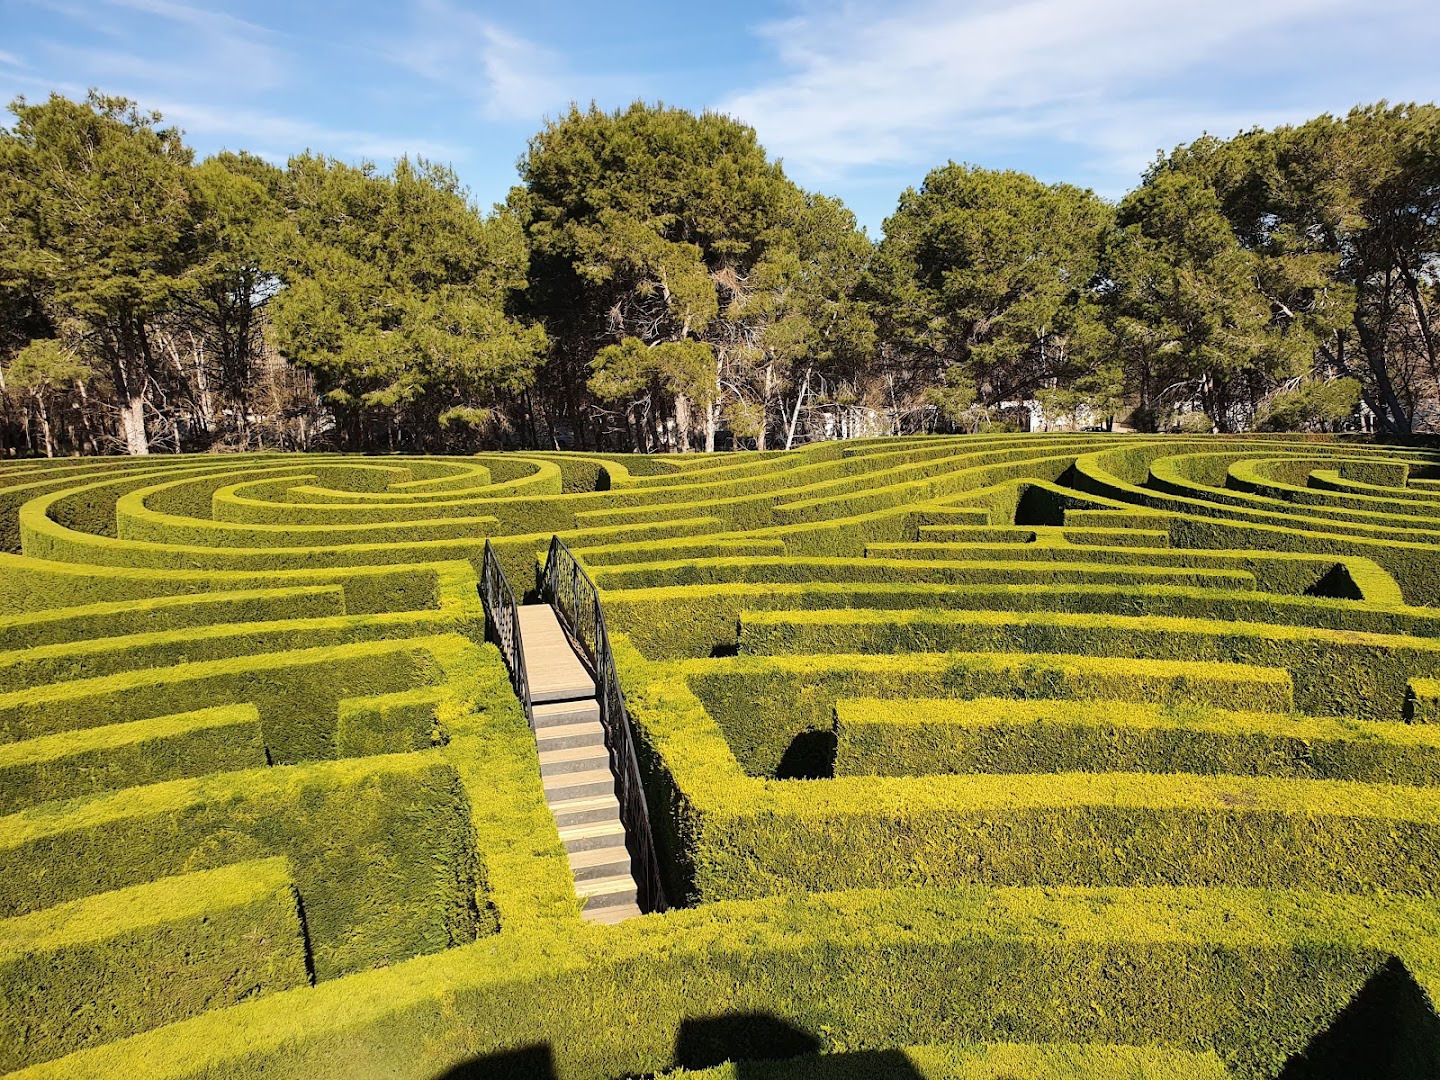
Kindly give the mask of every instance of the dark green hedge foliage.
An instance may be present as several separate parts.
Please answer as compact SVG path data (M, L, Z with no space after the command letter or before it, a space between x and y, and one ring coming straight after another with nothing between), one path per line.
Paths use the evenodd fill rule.
M50 804L0 820L0 879L6 882L0 914L11 916L185 872L276 854L288 858L303 908L317 978L325 979L455 946L494 928L493 917L477 908L477 891L483 895L468 801L453 768L410 755L179 780L62 805Z
M208 708L193 712L89 728L0 745L0 814L9 813L28 805L211 773L262 767L267 764L266 749L258 709L249 703Z
M1410 676L1440 674L1440 639L1167 617L1045 613L820 610L789 612L756 612L743 615L739 641L741 652L762 655L795 654L940 652L1058 654L1074 656L1202 661L1217 664L1244 664L1285 670L1293 681L1295 706L1307 714L1401 720Z
M857 699L836 702L836 776L907 776L984 773L1143 772L1315 778L1426 786L1440 784L1440 730L1426 725L1341 721L1277 714L1231 712L1188 706L1166 708L1127 702L906 699L891 700Z
M295 894L284 859L268 859L184 875L61 905L36 914L0 921L0 983L7 991L0 999L0 1070L8 1071L289 988L308 985L305 944Z

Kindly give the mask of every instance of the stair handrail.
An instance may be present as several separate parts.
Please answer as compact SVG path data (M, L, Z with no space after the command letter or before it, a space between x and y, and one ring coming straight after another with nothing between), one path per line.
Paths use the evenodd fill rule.
M535 724L515 595L489 539L485 540L481 579L479 589L485 613L485 637L499 647L510 674L513 688L523 707L527 721L533 731Z
M628 711L618 678L597 588L583 566L558 536L552 537L541 582L542 597L555 608L560 623L578 647L596 680L598 703L613 775L617 777L621 818L633 858L638 902L642 912L659 912L668 908Z

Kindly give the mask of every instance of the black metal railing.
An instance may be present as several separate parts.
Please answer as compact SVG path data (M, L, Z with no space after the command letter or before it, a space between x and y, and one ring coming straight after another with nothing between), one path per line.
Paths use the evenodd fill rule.
M488 538L485 543L480 588L486 619L486 638L498 646L509 670L513 687L523 706L527 720L533 730L534 720L515 595Z
M542 597L556 609L557 617L589 665L596 682L596 695L617 789L621 818L632 858L640 908L645 912L665 911L668 906L651 830L649 814L629 716L618 680L597 588L587 573L558 535L552 537L541 584Z

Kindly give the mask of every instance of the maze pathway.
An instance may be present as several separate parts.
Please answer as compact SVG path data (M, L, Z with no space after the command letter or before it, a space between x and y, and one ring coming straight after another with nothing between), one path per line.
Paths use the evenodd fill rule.
M1440 453L1340 438L1059 435L859 439L780 453L665 456L522 452L461 457L193 456L0 464L0 1072L28 1080L140 1075L165 1080L490 1074L615 1080L730 1060L716 1075L1158 1079L1440 1074ZM605 627L602 693L544 604L519 608L535 700L529 724L476 586L492 564L522 587L542 574L590 654ZM596 714L628 713L621 771ZM647 824L654 844L627 844L619 822ZM552 536L575 561L549 563Z

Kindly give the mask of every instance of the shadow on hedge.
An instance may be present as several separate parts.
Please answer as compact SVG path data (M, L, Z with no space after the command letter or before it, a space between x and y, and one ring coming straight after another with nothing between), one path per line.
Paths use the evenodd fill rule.
M1308 1045L1287 1062L1277 1080L1431 1080L1440 1075L1440 1021L1425 993L1400 960L1393 958L1371 977L1330 1026L1313 1037Z
M813 1035L781 1018L762 1012L733 1014L683 1021L677 1037L673 1065L689 1069L706 1069L734 1060L736 1080L779 1080L781 1076L822 1080L922 1080L921 1075L900 1051L892 1050L820 1055L821 1044ZM556 1080L558 1074L550 1046L538 1044L519 1049L475 1058L441 1074L436 1080ZM801 1057L808 1059L798 1068L785 1062Z

